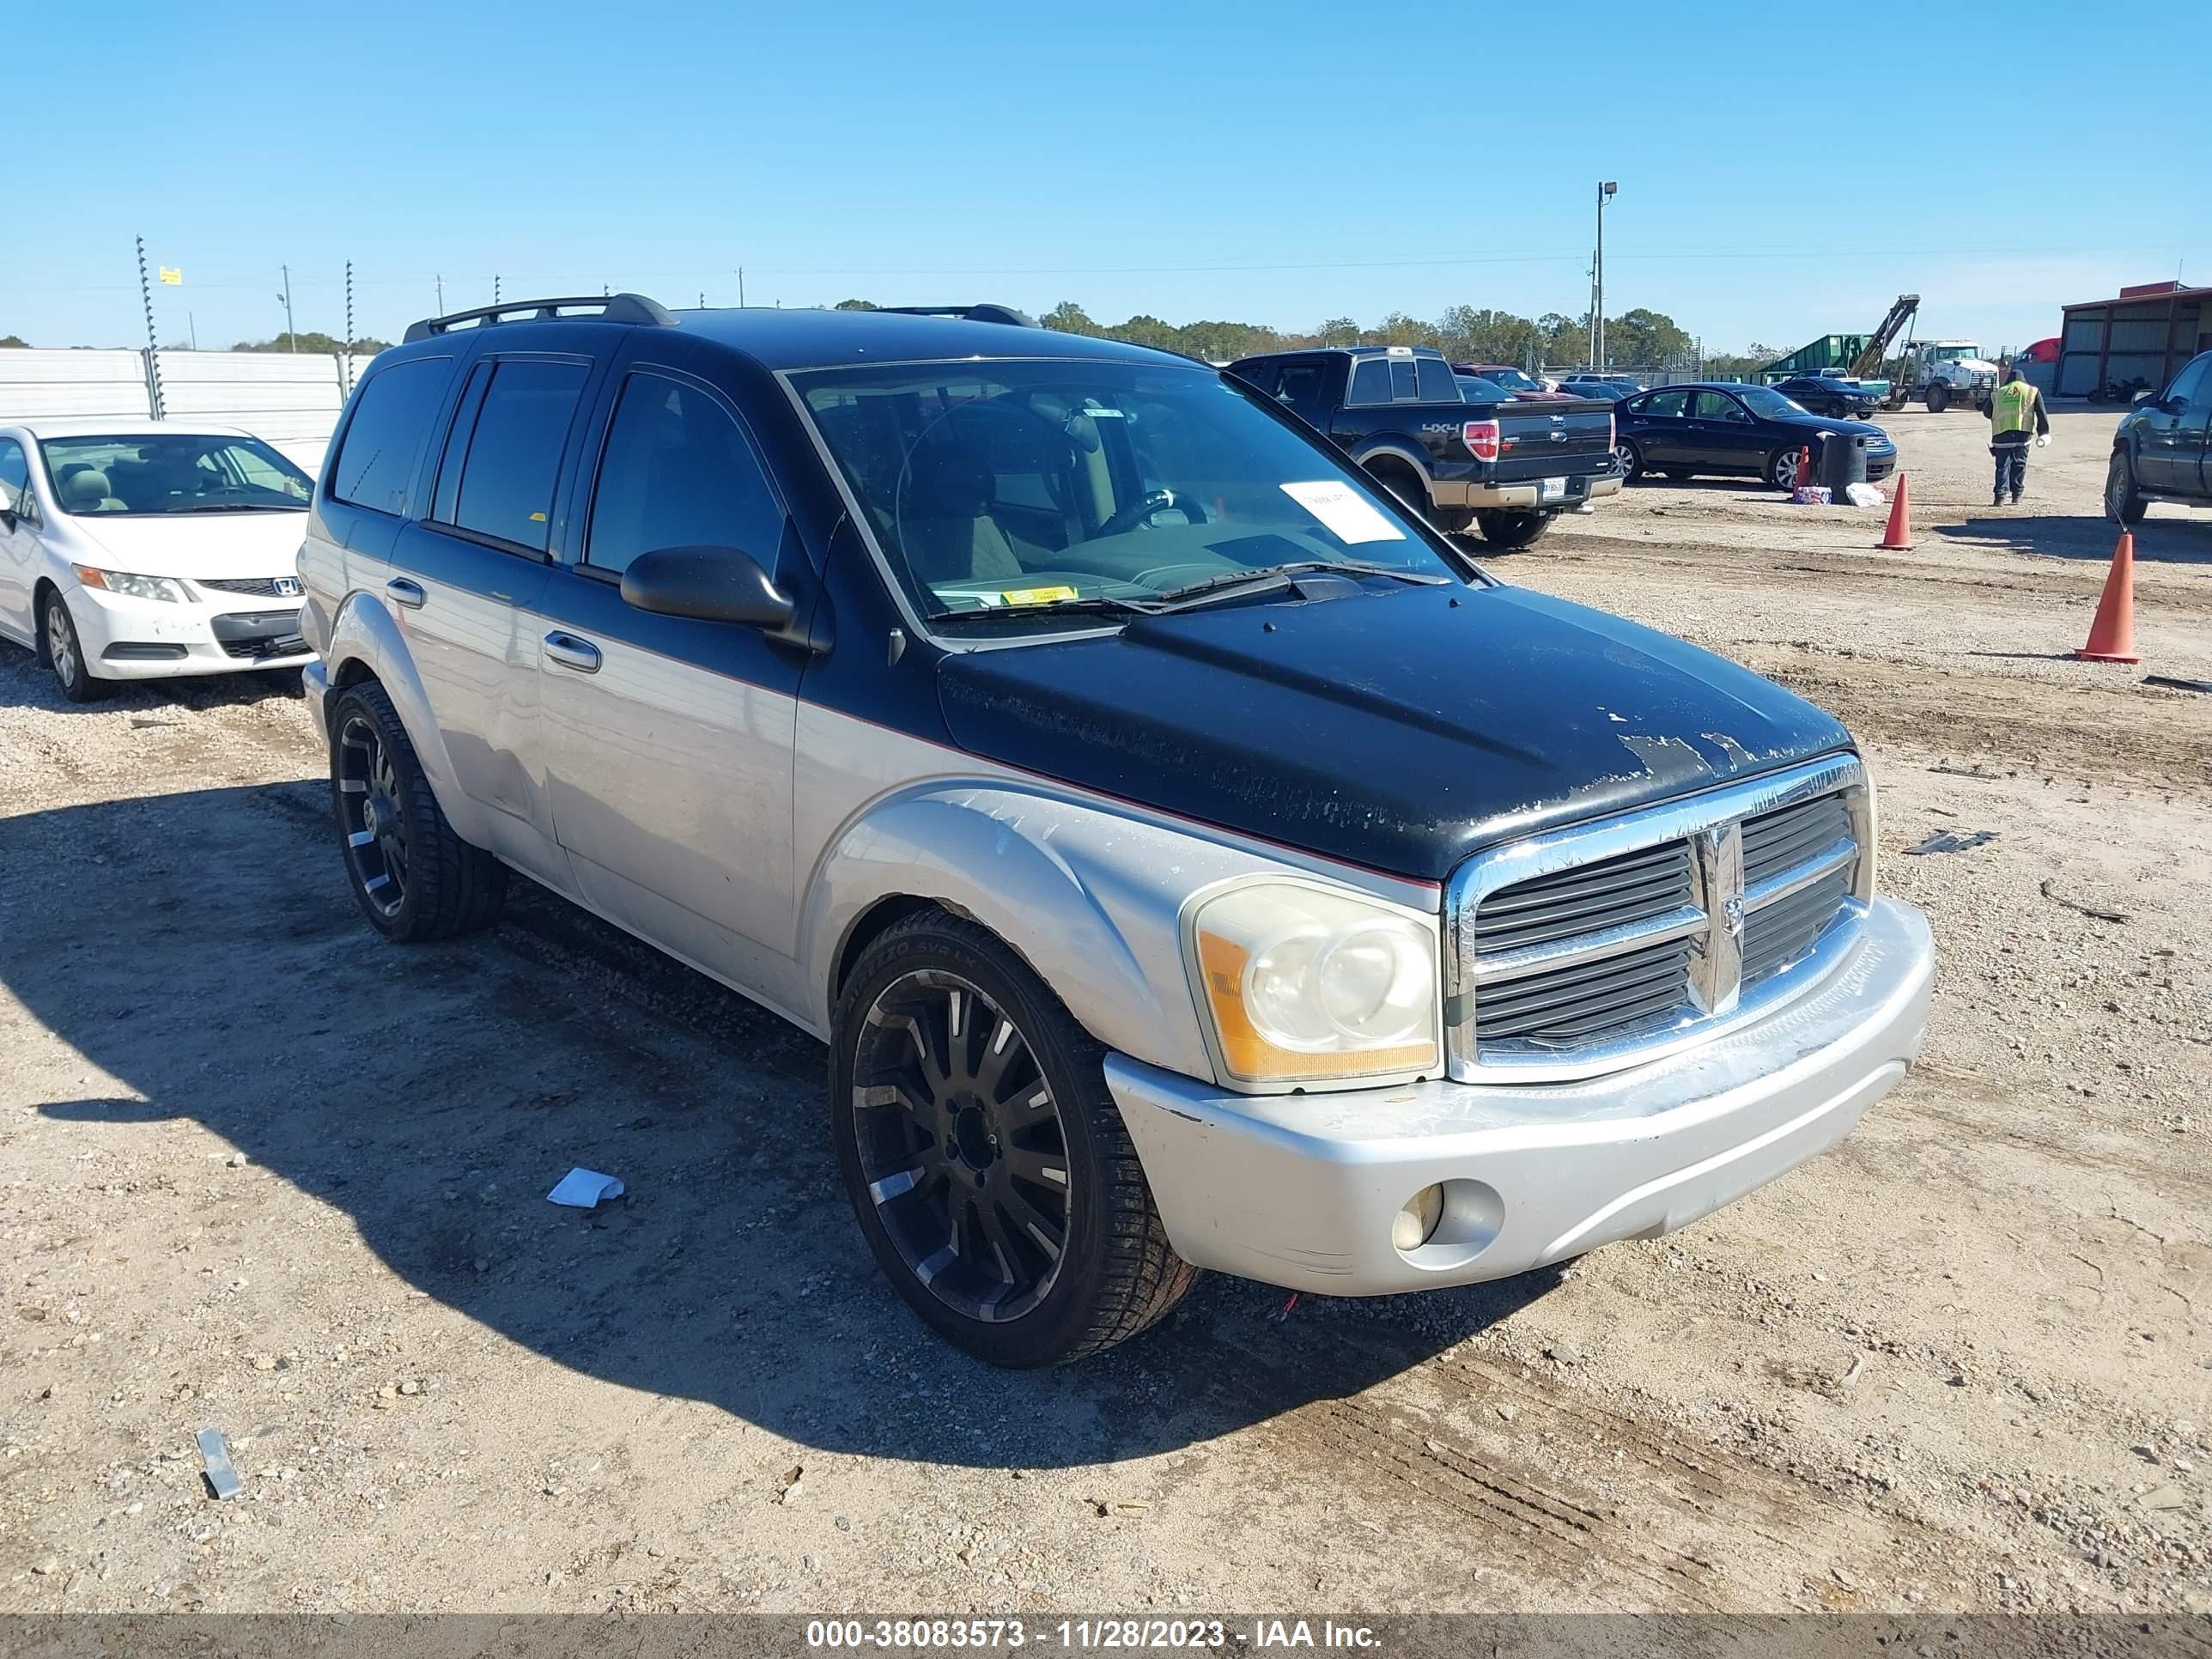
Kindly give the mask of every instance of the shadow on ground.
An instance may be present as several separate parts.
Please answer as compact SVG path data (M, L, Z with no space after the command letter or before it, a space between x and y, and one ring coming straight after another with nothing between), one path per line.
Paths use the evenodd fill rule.
M519 882L506 919L488 936L442 947L392 947L371 934L343 883L319 781L153 796L0 819L0 869L40 869L41 881L0 883L0 980L44 1024L113 1080L42 1111L110 1138L188 1116L353 1223L362 1241L410 1285L555 1364L647 1394L693 1397L821 1449L975 1466L1043 1468L1155 1452L1212 1439L1320 1398L1345 1396L1420 1363L1544 1294L1555 1273L1382 1303L1307 1300L1281 1321L1282 1291L1209 1279L1168 1324L1099 1359L1054 1373L1006 1374L971 1362L926 1333L880 1278L848 1210L826 1142L823 1049L785 1024L561 901ZM330 1233L301 1229L304 1208L289 1198L210 1230L209 1246L313 1258ZM632 1196L595 1213L558 1210L544 1194L575 1164L619 1174Z
M1948 540L2033 556L2102 562L2111 560L2120 532L2118 526L2097 514L2041 514L2024 509L2008 513L1991 513L1966 519L1962 524L1935 526L1934 533ZM2155 515L2132 527L2135 559L2138 564L2212 565L2212 514L2189 517Z

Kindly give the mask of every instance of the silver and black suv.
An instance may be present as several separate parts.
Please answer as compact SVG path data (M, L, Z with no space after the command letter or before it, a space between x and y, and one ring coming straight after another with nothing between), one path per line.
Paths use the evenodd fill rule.
M986 1359L1028 1366L1092 1352L1158 1320L1205 1267L1315 1292L1364 1295L1489 1279L1692 1221L1837 1141L1903 1073L1922 1038L1932 963L1924 920L1875 894L1872 790L1843 728L1774 684L1662 635L1498 583L1273 399L1203 363L1038 329L1014 313L667 311L623 295L505 307L420 323L363 378L331 444L300 562L344 864L367 919L393 940L433 940L489 925L515 869L765 1005L830 1044L829 1123L854 1209L882 1267L925 1321Z

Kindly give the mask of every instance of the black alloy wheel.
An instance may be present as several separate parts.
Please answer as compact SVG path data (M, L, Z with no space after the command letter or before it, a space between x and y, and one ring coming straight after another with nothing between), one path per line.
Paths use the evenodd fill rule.
M407 816L391 752L365 709L349 709L338 731L333 755L333 779L349 871L362 902L387 921L397 921L404 904L408 881Z
M968 1320L998 1324L1034 1311L1054 1289L1068 1246L1070 1194L1066 1137L1053 1092L1024 1035L988 994L955 972L926 968L905 973L874 996L859 1042L851 1102L860 1173L885 1235L907 1268L945 1306Z

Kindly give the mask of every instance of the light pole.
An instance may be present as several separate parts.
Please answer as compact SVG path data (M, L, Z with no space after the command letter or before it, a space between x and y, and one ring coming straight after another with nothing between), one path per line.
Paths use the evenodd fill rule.
M1595 272L1595 289L1591 331L1591 368L1601 374L1606 365L1604 335L1603 231L1603 215L1607 200L1617 193L1617 181L1602 181L1598 185Z
M296 352L296 335L293 320L293 308L289 275L289 264L279 266L283 280L283 290L276 297L284 307L287 319L287 349Z

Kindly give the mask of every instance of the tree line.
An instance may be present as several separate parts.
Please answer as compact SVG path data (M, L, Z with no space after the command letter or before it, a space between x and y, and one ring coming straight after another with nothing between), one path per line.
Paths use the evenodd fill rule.
M1435 347L1455 362L1511 365L1528 369L1588 362L1589 319L1552 313L1533 319L1492 308L1453 306L1431 322L1394 311L1370 327L1348 316L1326 319L1308 331L1283 331L1261 325L1207 319L1178 325L1143 313L1119 323L1100 324L1074 301L1062 301L1038 319L1045 326L1069 333L1121 340L1221 363L1261 353L1326 346L1417 345ZM1666 314L1638 307L1605 322L1607 354L1610 362L1626 367L1695 368L1710 379L1744 376L1784 354L1756 342L1744 353L1700 356L1697 341ZM874 309L871 301L846 300L839 309Z

